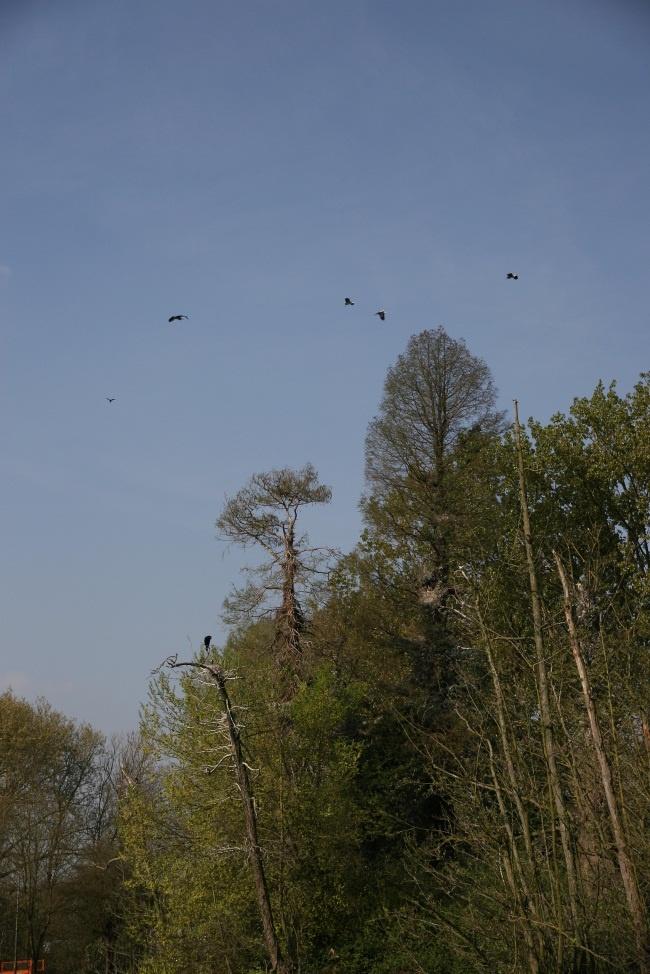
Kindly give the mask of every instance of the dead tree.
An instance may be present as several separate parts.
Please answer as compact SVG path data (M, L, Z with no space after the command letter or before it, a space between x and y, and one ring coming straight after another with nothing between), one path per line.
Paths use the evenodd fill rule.
M276 930L261 849L259 843L255 802L248 769L243 753L241 733L226 685L230 677L219 662L215 660L209 662L193 661L179 662L176 657L170 657L164 662L171 668L188 667L198 669L207 674L211 682L216 686L220 701L227 734L234 775L241 798L244 817L247 849L253 877L265 944L272 970L278 974L291 974L291 965L283 956Z

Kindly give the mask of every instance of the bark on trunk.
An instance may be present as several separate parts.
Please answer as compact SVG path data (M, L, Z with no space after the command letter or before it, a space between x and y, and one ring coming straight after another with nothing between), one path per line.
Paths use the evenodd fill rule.
M290 974L290 967L283 957L276 932L260 846L258 836L256 814L248 771L243 756L239 729L233 715L229 695L227 691L224 673L219 666L213 664L206 666L217 687L222 703L228 731L236 778L241 795L244 813L248 850L254 881L266 948L271 964L271 970L280 974Z
M247 767L243 755L240 731L234 716L230 699L226 685L226 676L221 666L213 662L179 662L175 656L167 659L165 664L172 668L183 667L196 668L208 673L217 688L221 702L226 724L237 785L240 792L244 813L246 841L254 883L266 950L269 958L271 971L277 974L292 974L292 966L283 956L276 931L257 829L257 819L252 789Z
M284 551L281 568L282 572L282 602L276 613L276 630L274 642L274 654L279 673L279 687L281 699L286 702L294 696L303 671L303 636L305 621L296 592L296 578L299 559L295 544L295 523L291 519L284 529Z
M515 902L522 918L522 930L527 949L528 964L531 974L539 974L539 960L538 951L541 946L535 935L535 931L528 919L532 901L526 882L508 812L505 803L494 763L492 746L489 740L487 742L489 754L491 774L504 829L508 837L510 852L509 857L505 852L501 852L501 862ZM516 868L517 878L514 873Z
M554 551L554 556L563 591L564 601L564 611L571 648L581 685L583 698L588 717L591 737L609 813L610 822L616 848L618 864L635 933L640 971L644 974L650 973L650 944L645 913L631 858L628 852L625 832L615 793L610 765L604 746L596 708L593 698L589 676L573 616L571 596L568 582L560 556Z

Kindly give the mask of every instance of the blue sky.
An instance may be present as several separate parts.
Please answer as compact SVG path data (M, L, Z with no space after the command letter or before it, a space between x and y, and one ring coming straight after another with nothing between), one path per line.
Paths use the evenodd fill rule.
M215 539L214 523L225 499L256 470L313 462L334 491L334 503L309 518L313 540L349 548L358 534L365 429L379 402L385 372L415 331L442 324L491 365L505 407L517 396L525 414L544 418L611 377L626 391L648 363L650 227L650 7L640 0L405 0L222 2L218 0L4 0L0 5L0 412L2 506L0 516L0 684L30 696L45 694L58 708L110 731L133 728L151 669L166 655L219 630L220 605L243 560ZM182 311L191 320L169 327L167 317ZM389 313L384 326L372 314L381 306ZM509 269L521 274L515 285L504 280Z

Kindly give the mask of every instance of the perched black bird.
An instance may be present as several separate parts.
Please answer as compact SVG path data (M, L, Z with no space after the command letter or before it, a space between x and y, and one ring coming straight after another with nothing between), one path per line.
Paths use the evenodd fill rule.
M106 397L106 400L110 403L114 402L115 400L115 398Z
M346 297L344 302L345 306L354 306L354 302L348 297Z
M518 280L519 276L519 275L515 273L510 272L508 273L507 274L507 279Z
M381 321L385 321L386 314L384 310L382 309L375 312L375 315L379 317Z
M208 651L210 647L211 639L211 635L206 635L203 641L205 650Z
M168 320L169 323L173 323L175 321L179 321L184 319L188 319L189 317L188 315L180 314L178 315L172 315Z

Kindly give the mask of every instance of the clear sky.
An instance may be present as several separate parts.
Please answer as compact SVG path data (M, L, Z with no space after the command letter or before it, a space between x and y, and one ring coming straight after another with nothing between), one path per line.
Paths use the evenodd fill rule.
M312 461L334 491L334 502L310 520L313 540L349 548L358 534L365 429L379 402L385 372L414 332L441 324L491 365L505 407L518 396L525 414L543 418L611 377L626 391L650 362L648 354L650 228L650 4L641 0L168 0L0 0L0 479L0 684L31 697L43 693L57 707L109 731L133 728L151 669L166 655L219 632L219 608L242 559L215 539L214 523L224 499L257 470ZM189 313L191 320L169 326L171 313ZM388 310L385 325L372 315L381 306Z

